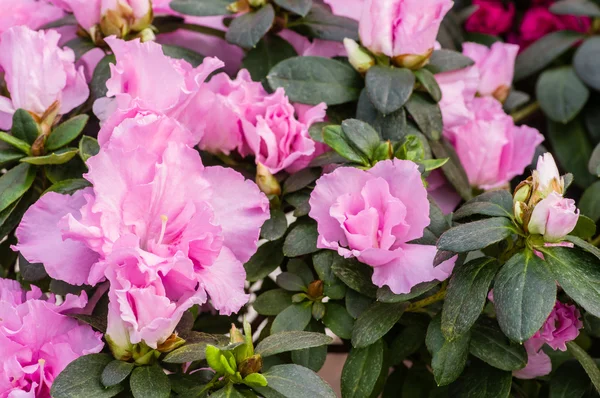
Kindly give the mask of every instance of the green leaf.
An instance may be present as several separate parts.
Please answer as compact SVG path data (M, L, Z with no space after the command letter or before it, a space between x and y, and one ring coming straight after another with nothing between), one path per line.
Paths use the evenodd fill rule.
M342 122L341 127L344 134L352 145L366 155L368 159L373 159L381 140L377 132L368 124L362 121L355 119L347 119Z
M391 345L390 351L391 365L399 365L405 359L419 350L425 340L426 333L426 329L423 325L415 324L411 324L402 329L402 330L394 339Z
M329 250L323 250L313 255L313 262L314 268L317 273L320 280L325 284L324 291L325 295L332 299L341 299L345 296L346 290L346 286L340 279L336 277L333 271L333 264L344 260L343 258L333 251Z
M321 333L301 331L286 331L270 335L259 343L255 350L256 353L264 357L275 355L284 352L326 345L331 344L333 340L332 338Z
M352 348L347 358L342 371L341 378L341 384L342 396L345 398L356 398L369 397L374 390L377 381L384 365L384 344L382 340L378 340L374 344L361 348Z
M405 110L402 108L397 111L387 115L384 115L375 108L368 96L366 89L363 89L359 97L356 118L368 123L379 133L380 137L384 140L400 141L406 134L406 129L407 123Z
M32 282L40 281L48 276L43 264L39 263L31 263L26 259L19 252L19 269L21 276L25 281Z
M83 136L80 141L79 146L79 152L81 159L85 162L91 157L97 155L100 149L99 145L96 139L92 137L87 136Z
M276 65L283 60L297 56L295 49L286 41L278 36L268 35L262 38L254 48L248 51L242 62L242 67L246 69L250 72L251 76L254 81L261 81L266 78L270 70Z
M283 245L283 252L286 257L295 257L315 252L318 250L316 246L318 234L316 224L314 223L300 223L302 224L295 225L288 234Z
M364 83L361 77L350 65L332 59L310 56L288 58L279 63L269 72L267 79L272 89L283 87L290 101L313 105L324 102L328 105L335 105L357 100Z
M311 9L312 5L312 0L274 0L275 4L276 4L285 9L299 15L303 17L306 16Z
M508 398L511 390L512 376L511 372L503 371L492 367L483 363L474 363L469 366L464 374L459 381L451 386L449 396L456 398Z
M303 331L310 321L312 315L311 312L311 305L310 301L305 303L302 303L290 305L276 316L271 327L271 334L274 334L287 331Z
M474 356L494 367L502 370L511 371L521 369L525 367L528 359L526 351L522 345L509 341L500 329L496 322L486 317L481 317L471 330L470 353Z
M326 126L323 130L323 136L325 143L329 146L336 152L344 158L356 163L366 166L369 166L369 161L363 153L352 145L350 141L340 126L330 125L332 126Z
M589 97L589 90L581 81L577 76L573 68L569 66L566 66L544 71L537 82L536 89L536 96L542 109L548 118L556 122L563 123L567 123L573 119L583 108Z
M439 281L435 280L433 281L420 283L412 287L411 291L409 293L401 294L396 294L391 291L388 286L384 286L377 290L377 300L381 302L387 303L391 303L404 302L420 296L429 291L440 283Z
M547 270L542 260L530 251L527 250L516 254L508 260L501 269L496 278L494 285L494 302L499 325L507 337L514 341L523 342L528 339L541 328L554 307L556 300L556 284L554 279Z
M600 201L596 200L600 197L600 181L597 181L587 188L584 192L578 204L581 213L591 218L594 222L598 222L600 219Z
M211 398L245 398L245 395L238 391L231 382L224 387L219 390L218 390L210 395Z
M373 272L372 267L362 263L353 258L340 260L333 263L332 268L333 273L345 284L352 289L366 296L375 298L377 289L373 284L371 280Z
M144 366L140 366L134 369L131 375L130 382L130 387L134 398L169 398L171 389L169 380L162 368L155 364L156 365Z
M418 82L422 85L436 103L440 101L442 97L441 90L433 74L427 69L424 68L419 70L413 71L416 77Z
M468 201L457 210L456 210L452 217L457 220L475 215L479 215L503 217L511 218L513 209L512 210L513 202L512 195L506 190L495 190L486 192Z
M17 109L13 115L11 131L11 134L15 137L30 144L34 143L40 133L40 126L36 122L30 113L23 109Z
M374 301L374 300L355 291L356 290L349 289L346 294L345 299L345 305L348 312L355 319L359 317Z
M205 57L202 55L194 51L187 48L173 45L161 44L162 49L164 54L169 57L176 59L181 59L186 61L194 67L198 67L203 61Z
M19 160L20 159L24 157L24 155L22 152L13 150L13 149L8 148L10 149L4 149L0 150L0 167L3 168L8 165Z
M68 144L80 135L89 120L89 115L79 115L70 119L54 128L48 137L45 145L46 151L54 151Z
M600 176L600 144L595 147L595 148L591 155L588 165L588 169L591 175L592 174L598 176Z
M447 158L451 159L441 168L448 180L464 200L468 200L472 198L472 190L466 173L462 165L460 160L453 147L446 139L443 138L437 141L433 140L429 142L432 151L436 158Z
M31 146L26 142L9 134L0 131L0 140L5 142L9 144L18 149L25 154L29 155L31 151Z
M10 205L26 193L32 185L36 174L36 169L28 164L22 163L9 170L3 175L0 178L0 211L5 210Z
M380 66L373 66L367 71L365 82L368 95L371 102L382 114L386 115L396 111L402 107L409 99L413 91L416 79L414 74L409 69L401 68L395 68Z
M305 398L309 397L330 398L336 398L335 394L329 385L322 380L319 376L309 369L295 364L286 364L271 367L267 372L263 373L268 382L268 388L275 391L283 396L287 398ZM264 395L264 389L262 387L254 389ZM265 395L268 397L274 397L274 395Z
M468 332L483 310L486 300L490 285L500 265L494 258L486 257L482 257L468 262L455 269L448 286L443 308L441 326L444 336L449 340L453 340Z
M541 70L558 58L579 41L585 37L584 34L566 30L550 33L535 42L518 55L515 65L515 72L514 81L519 81Z
M270 29L274 21L275 13L272 5L268 4L255 11L251 11L241 15L234 19L230 25L226 35L227 41L244 48L252 48L256 46L261 39Z
M460 253L481 249L503 240L515 232L514 226L510 219L502 217L494 217L456 226L443 233L440 237L437 245L438 249L443 250Z
M290 272L283 272L278 275L276 281L279 286L286 290L294 292L305 291L306 289L306 284L301 277L297 275Z
M202 342L198 342L191 344L187 344L167 354L167 355L163 360L163 362L170 363L183 363L197 361L202 360L206 358L206 348L208 344L213 344L214 340L210 339L210 341Z
M470 334L468 331L455 339L451 341L445 339L441 329L441 321L439 315L431 321L427 330L426 343L427 348L432 355L432 360L431 364L433 371L435 380L438 386L442 386L450 384L458 378L465 367L469 351Z
M589 139L586 134L584 126L579 117L565 125L556 123L548 120L548 137L554 151L553 153L559 164L567 171L574 175L574 184L584 189L597 180L595 176L589 174L588 169L588 164L592 151L592 146Z
M55 398L78 398L82 397L91 398L109 398L114 396L123 390L123 386L117 385L112 387L106 388L101 384L101 375L104 369L113 359L111 355L105 354L91 354L77 358L64 369L52 383L51 396Z
M572 354L580 363L591 380L597 392L600 392L600 370L594 359L591 358L588 353L573 341L566 342L568 352Z
M90 82L90 94L91 98L96 99L106 97L107 90L106 81L111 77L110 64L116 64L116 60L115 55L111 54L103 57L96 66L94 70L92 78Z
M506 113L509 113L523 106L524 106L530 102L530 95L526 93L513 89L512 88L509 94L503 105Z
M316 372L318 372L323 366L327 357L327 344L315 347L296 350L291 352L291 356L293 363L306 367ZM311 332L323 335L325 334L325 327L314 319L309 324L306 329L307 332Z
M322 321L325 325L328 328L337 336L343 339L351 339L353 327L355 322L353 317L348 312L345 307L333 302L328 302L326 305L326 312Z
M354 40L359 40L358 33L358 22L353 19L341 16L335 15L331 12L328 6L319 4L313 2L313 7L306 17L296 22L288 24L288 27L306 36L326 40L342 42L344 38L350 38Z
M77 191L91 186L91 183L84 179L67 179L54 184L49 187L44 193L51 192L55 192L63 194L72 194Z
M231 13L227 10L227 6L232 2L229 0L212 0L208 1L200 0L172 0L169 5L171 9L180 13L193 16L211 16L226 15Z
M550 381L549 398L579 398L583 397L590 387L590 380L581 365L576 361L571 360L560 365L553 374Z
M585 0L560 0L551 5L549 9L552 13L561 15L587 16L592 17L600 17L600 7L595 3L591 1Z
M286 216L284 212L279 209L271 209L271 214L269 219L265 222L261 228L261 237L268 240L273 241L280 239L284 236L288 226Z
M54 165L67 163L69 161L78 154L79 150L76 148L64 148L52 153L48 155L38 156L33 156L21 158L20 161L22 163L26 163L36 165Z
M88 38L78 37L74 37L76 38L70 40L62 46L70 48L74 52L76 61L80 59L84 55L88 52L96 48L96 45Z
M591 37L583 42L583 43L576 51L573 61L573 65L578 76L589 86L596 90L600 90L600 73L597 67L597 58L596 56L600 50L600 37Z
M283 186L283 193L285 194L295 192L300 190L306 187L316 181L321 175L321 170L317 168L305 168L287 178Z
M257 297L257 298L252 305L259 315L273 316L278 314L292 304L291 298L293 294L282 289L273 289L266 292Z
M474 65L474 61L470 58L458 52L446 49L434 50L428 63L425 68L429 71L435 74L445 72L462 69Z
M595 235L596 231L596 222L581 213L578 218L577 223L574 229L570 233L571 235L579 237L583 239L591 239Z
M111 387L119 384L125 380L134 369L134 364L129 362L125 362L120 360L114 360L109 362L102 372L101 376L101 380L102 384L106 387Z
M67 14L65 17L58 19L43 25L43 26L39 27L39 29L43 29L44 30L56 28L64 26L73 25L77 25L77 22L73 14Z
M376 302L360 315L356 321L354 327L352 334L352 345L357 348L365 347L373 343L382 337L396 324L403 314L408 304L406 303L382 303Z
M589 312L595 316L600 317L600 280L600 269L598 266L598 259L591 254L575 248L551 247L553 248L544 248L543 252L548 267L564 291L576 302Z
M282 246L281 241L273 241L271 242L267 242L260 246L257 251L244 266L246 273L246 279L252 282L263 279L265 277L275 270L280 265L283 260L284 256L281 250Z
M565 237L565 240L574 243L574 245L581 248L595 256L599 259L600 259L600 249L584 240L580 238L573 236L569 235Z
M434 102L422 93L414 93L410 98L406 104L406 110L413 118L420 130L428 139L436 141L440 139L443 127L441 110L438 104Z

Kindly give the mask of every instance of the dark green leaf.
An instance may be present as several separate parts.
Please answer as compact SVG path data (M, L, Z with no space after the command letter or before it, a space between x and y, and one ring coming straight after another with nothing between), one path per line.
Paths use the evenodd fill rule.
M251 11L241 15L234 19L230 25L226 35L227 41L244 48L253 48L270 29L274 21L275 13L272 5L268 4L255 11Z
M42 263L31 263L20 254L19 255L19 268L21 276L25 281L34 282L44 279L48 276L44 267Z
M406 303L382 303L376 302L360 315L356 321L354 327L352 334L352 345L358 348L368 346L381 338L396 324L403 314L405 309L409 305Z
M423 325L413 324L405 327L395 338L392 343L390 350L391 364L396 365L400 364L406 358L419 350L425 340L426 333L426 329Z
M10 205L26 193L32 185L36 174L36 168L24 162L9 170L3 175L0 178L0 212L6 209Z
M266 292L257 297L256 301L253 304L254 309L261 315L273 316L278 314L292 304L291 298L293 294L282 289L274 289Z
M553 153L557 159L559 164L567 171L574 175L574 184L585 189L598 179L588 173L588 164L592 151L592 146L586 134L583 124L579 118L565 125L559 124L548 120L548 137L554 151Z
M598 259L591 254L575 248L551 247L553 248L545 248L543 252L548 267L551 271L554 277L566 293L586 310L595 316L600 317L600 269L598 266Z
M531 75L541 70L564 53L576 43L585 37L584 34L566 30L550 33L535 42L518 55L516 60L514 81L518 81Z
M360 293L369 297L375 297L377 289L371 281L373 271L371 267L358 261L358 260L352 258L350 259L343 259L333 263L332 268L334 274L350 288Z
M435 102L439 102L441 100L442 94L439 86L433 74L427 69L423 68L414 72L416 77L418 81L427 91L431 97Z
M316 168L306 168L293 174L285 180L283 187L283 193L285 194L298 191L298 190L302 189L311 184L318 179L321 175L321 170Z
M421 93L414 93L410 98L406 104L406 110L412 117L422 133L430 140L438 140L440 139L443 127L441 111L439 105Z
M325 295L332 299L342 299L344 296L346 291L346 287L340 279L336 277L333 271L333 264L340 261L345 261L342 257L338 256L334 251L328 250L324 250L313 254L313 264L320 280L322 280L325 285L324 290Z
M361 76L349 65L336 60L319 57L304 56L289 58L279 63L269 72L267 79L273 90L282 86L291 101L314 105L324 102L329 105L341 104L358 99L363 83Z
M352 348L347 358L342 371L341 378L342 397L346 398L359 398L371 396L384 364L384 344L382 340L378 340L374 344L361 348Z
M600 176L600 144L595 147L595 148L591 155L588 165L588 169L591 175L592 174L598 176Z
M169 363L183 363L197 361L206 359L206 348L207 344L213 344L214 342L211 338L210 341L202 342L198 342L191 344L187 344L169 353L163 360L164 362Z
M226 386L215 392L210 395L211 398L245 398L245 395L238 391L232 383L231 382L226 385Z
M529 103L530 99L530 95L526 93L512 89L509 94L503 105L505 112L509 113Z
M91 157L97 155L100 149L99 145L96 139L92 137L87 136L83 136L80 141L79 146L79 152L81 159L85 162Z
M368 95L371 102L382 114L386 115L396 111L402 107L408 100L412 94L415 82L415 76L409 69L401 68L400 69L380 66L373 66L368 70L365 82Z
M459 381L451 386L449 396L456 398L508 398L511 390L512 376L511 372L499 370L483 363L473 363L466 371Z
M468 331L455 339L451 341L447 341L442 333L440 316L438 316L431 321L427 330L426 343L427 348L432 355L432 360L431 364L433 371L435 380L438 386L443 386L451 383L459 377L465 367L469 351L470 334Z
M284 352L332 344L333 339L321 333L302 331L286 331L270 335L259 343L255 350L256 353L264 357L266 357Z
M78 190L86 188L91 186L91 183L84 179L68 179L59 182L50 186L44 193L51 192L56 192L62 194L72 194Z
M75 139L83 130L89 119L89 115L79 115L70 119L54 128L48 137L45 145L46 151L54 151L66 145Z
M299 224L293 227L286 237L283 247L283 252L286 257L294 257L312 253L318 250L316 246L318 234L316 224L312 223L307 224Z
M461 253L481 249L498 242L508 237L515 232L514 226L510 219L502 217L494 217L456 226L443 233L438 241L437 249Z
M443 138L437 141L430 141L431 149L436 158L440 159L447 158L451 159L441 168L448 180L461 196L463 199L468 200L472 198L472 190L466 173L457 154L450 143Z
M561 0L556 2L550 6L550 11L555 14L564 15L584 16L595 17L600 17L600 8L597 4L592 1L584 0Z
M490 285L500 265L494 258L487 257L483 257L468 262L455 269L449 283L444 303L442 315L442 331L445 337L449 340L453 340L468 332L481 313L485 304Z
M26 163L36 165L57 165L66 163L72 159L78 154L79 150L76 148L64 148L52 153L47 155L26 157L20 159L20 163Z
M514 342L510 342L502 332L496 322L488 318L482 317L474 326L471 331L470 353L485 362L501 370L512 371L524 368L528 359L527 354L523 346Z
M545 267L544 262L530 251L528 250L516 254L506 262L498 274L494 284L494 301L499 325L507 337L514 341L523 342L532 336L535 332L539 330L554 307L556 300L556 283Z
M78 37L73 38L63 45L72 49L75 55L75 60L78 60L84 55L88 52L96 48L96 45L88 38Z
M92 78L90 82L90 94L92 98L96 99L101 98L106 96L107 90L106 81L111 77L110 64L116 64L116 59L114 55L110 54L102 58L97 65L94 70Z
M144 366L140 366L134 369L131 375L130 382L131 391L134 397L135 398L169 398L171 389L169 380L162 368L155 364L156 365Z
M303 331L310 321L312 315L311 312L311 302L306 302L304 303L294 304L289 306L276 316L271 327L271 334L274 334L287 331Z
M305 398L309 397L330 398L337 398L331 387L312 371L307 368L293 364L272 366L267 372L263 373L268 382L268 388L273 390L287 398ZM265 395L262 388L255 388L255 390L268 397L273 397L273 395Z
M552 376L550 384L549 398L581 398L588 390L590 386L590 380L581 365L576 361L571 360L564 363L558 367Z
M600 73L597 67L597 58L596 56L600 50L600 37L591 37L585 41L576 51L573 61L573 65L578 76L589 86L596 90L600 90Z
M584 215L580 214L578 218L576 226L570 234L579 237L583 239L591 239L595 235L596 231L596 226L595 221Z
M385 140L399 141L405 136L407 123L405 110L402 108L397 111L387 115L384 115L375 108L371 102L365 89L363 89L359 97L356 116L357 118L370 124L379 134L382 139Z
M596 392L600 392L600 370L594 359L591 358L588 353L573 341L570 341L566 343L569 354L570 353L578 360L591 380L596 390Z
M17 138L30 144L34 143L40 133L40 128L30 113L23 109L17 109L13 115L11 131L12 135Z
M356 290L349 289L346 294L345 298L345 302L346 308L349 314L355 319L359 317L374 301L374 300L355 291Z
M251 76L254 81L261 81L266 78L270 70L276 65L283 60L297 56L297 54L293 47L286 41L278 36L267 35L252 49L248 51L242 62L242 66L250 72Z
M548 118L556 122L563 123L567 123L573 119L583 108L589 97L589 90L581 81L577 76L573 68L569 66L565 66L544 71L537 82L536 89L536 96L542 109Z
M584 240L580 238L573 236L569 235L565 237L565 240L574 243L574 245L581 248L595 256L599 259L600 259L600 249Z
M287 229L287 221L285 213L279 209L271 209L271 213L270 218L266 221L261 228L261 237L268 240L272 241L277 240L283 237Z
M173 10L186 15L199 16L210 16L225 15L231 13L227 10L227 6L232 2L229 0L212 0L208 1L202 0L172 0L169 5Z
M27 155L29 155L31 150L31 146L26 142L11 135L0 131L0 140L9 144L17 149L18 149L23 153Z
M198 67L203 61L205 57L202 55L194 51L187 48L173 45L161 44L163 52L166 56L177 59L181 59L186 61L194 67Z
M306 367L316 372L318 372L323 366L327 357L327 345L323 345L315 347L296 350L291 352L291 356L293 363ZM317 333L323 335L325 334L325 329L322 324L313 319L306 328L306 331Z
M413 286L409 293L401 294L395 294L386 286L382 287L377 290L377 300L383 302L387 303L391 303L404 302L412 299L422 295L430 290L436 286L441 282L438 281L433 281L429 282L424 282Z
M51 396L55 398L78 398L82 397L91 398L109 398L114 396L124 389L122 386L118 385L106 389L101 383L101 376L104 369L113 359L111 355L105 354L90 354L78 358L69 364L58 376L52 383Z
M126 379L133 370L135 364L118 360L114 360L109 362L102 372L101 376L101 380L102 384L106 387L111 387L119 384Z
M344 38L350 38L354 40L359 40L358 33L358 22L353 19L333 14L327 6L319 4L313 2L313 7L306 17L288 26L294 30L306 36L326 40L342 42Z
M341 126L326 126L323 130L323 136L325 143L329 146L336 152L344 158L356 163L361 164L365 166L370 165L366 155L352 145L342 129Z
M512 195L506 190L496 190L487 192L486 192L468 201L454 213L453 217L457 220L475 215L479 215L505 217L511 218L513 202Z
M274 0L275 4L276 4L287 10L297 14L301 16L306 16L311 9L312 5L312 0Z
M277 276L277 284L284 289L292 292L297 291L306 291L306 285L302 278L295 274L288 272L283 272Z
M280 265L283 260L284 256L281 250L282 246L281 241L273 241L271 242L267 242L260 246L257 251L244 266L246 273L246 280L253 282L262 279L271 273Z
M600 201L597 199L600 198L600 181L597 181L586 189L583 194L578 204L581 213L591 218L594 222L598 222L600 219Z
M326 305L327 310L323 319L323 323L337 336L344 339L351 339L354 325L354 319L348 312L344 306L329 301Z
M344 134L348 139L352 145L358 149L370 159L373 159L376 151L380 143L380 138L377 132L368 124L362 121L355 119L347 119L342 122L341 128Z
M445 72L461 69L474 65L474 61L468 57L458 52L445 49L440 49L433 52L430 58L428 65L426 65L426 69L435 74Z

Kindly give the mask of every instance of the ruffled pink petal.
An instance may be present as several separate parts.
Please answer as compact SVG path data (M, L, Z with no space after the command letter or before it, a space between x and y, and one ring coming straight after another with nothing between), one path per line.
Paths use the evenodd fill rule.
M524 346L526 349L528 357L528 361L526 367L520 370L513 372L513 376L520 379L531 379L547 375L552 371L552 366L550 357L533 341L533 339L525 341Z

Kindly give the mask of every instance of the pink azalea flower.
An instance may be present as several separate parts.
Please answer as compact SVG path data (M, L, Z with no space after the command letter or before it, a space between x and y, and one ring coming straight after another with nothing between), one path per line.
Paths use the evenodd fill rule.
M465 29L469 32L474 32L492 35L499 35L506 32L511 28L515 13L515 6L511 1L507 4L500 0L473 0L472 4L478 6L477 10L468 18L465 25Z
M42 299L42 292L33 285L33 291L24 292L17 281L0 279L0 357L3 361L0 365L0 397L27 397L50 398L50 389L55 378L70 362L83 355L101 352L103 345L100 332L94 332L90 326L81 324L76 320L63 314L75 308L82 308L88 300L84 291L81 296L67 295L63 304L56 306L53 294L46 300Z
M530 233L543 235L546 242L559 242L575 228L579 217L579 212L573 199L564 198L559 194L553 191L545 198L536 204L531 215L528 225L528 229Z
M484 189L491 189L505 185L514 177L523 173L526 166L531 162L536 148L543 140L543 136L535 129L527 126L515 126L512 118L503 111L501 103L492 98L486 97L482 98L475 98L472 102L474 117L470 122L451 129L445 129L444 134L453 144L470 181L471 185Z
M532 379L550 374L552 370L551 358L541 349L544 343L542 340L532 338L524 342L523 346L525 347L528 359L527 364L524 368L513 372L513 376L520 379Z
M476 94L480 79L480 74L479 69L475 66L458 70L434 75L442 93L442 97L439 103L442 113L444 129L450 129L468 123L474 118L471 104Z
M10 98L0 96L0 129L10 129L12 122L12 116L17 109L22 108L41 118L50 107L58 105L58 114L65 114L84 102L89 95L89 91L82 67L76 69L74 63L74 52L69 48L62 49L57 45L61 35L53 30L36 32L24 26L18 26L5 31L0 37L0 69L4 70L7 87L10 94Z
M449 260L434 268L433 259L436 253L436 247L406 243L423 236L423 229L429 225L429 204L417 165L409 161L395 159L382 161L369 170L341 167L319 179L310 199L310 217L317 221L319 235L317 247L335 250L344 257L354 257L374 268L373 282L378 286L388 285L395 294L408 293L412 287L422 282L446 279L452 271L455 260Z
M519 30L519 34L516 38L516 42L524 49L535 41L549 33L562 30L572 30L584 33L590 29L591 23L590 18L565 15L558 15L554 14L548 9L548 5L543 5L530 8L524 14Z
M37 29L50 22L60 19L64 14L60 8L55 7L51 4L43 0L0 0L0 10L7 11L0 13L0 35L5 31L14 26L25 26L33 29Z
M444 214L449 214L455 210L462 199L445 177L443 172L439 169L436 169L431 172L427 179L428 186L427 189L428 194L433 198Z

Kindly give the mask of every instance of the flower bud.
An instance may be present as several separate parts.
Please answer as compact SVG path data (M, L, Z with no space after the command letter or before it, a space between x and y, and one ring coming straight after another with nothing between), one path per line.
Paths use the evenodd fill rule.
M420 69L426 65L429 61L434 49L430 48L428 51L422 54L405 54L396 56L392 58L392 62L395 66L407 68L412 70L416 70Z
M504 103L508 97L510 90L511 90L509 86L503 85L501 86L500 86L493 92L492 96L496 99L502 103Z
M574 229L577 223L580 211L576 208L574 200L564 198L556 192L551 192L548 196L535 205L528 224L528 229L531 234L538 234L543 235L545 242L559 242Z
M526 203L527 203L531 195L531 182L527 180L522 182L516 187L516 188L514 192L513 199L513 203L521 202Z
M312 282L311 282L308 287L308 295L312 298L318 298L322 296L323 296L324 288L323 282L320 280L316 280Z
M514 202L513 210L516 221L520 224L523 224L523 217L527 206L524 202L520 201L515 201L517 202Z
M110 36L114 35L120 38L124 38L129 32L130 28L127 17L123 15L118 11L109 9L103 16L100 23L100 27L102 32L104 36Z
M355 41L346 37L343 42L347 53L350 64L360 73L363 74L367 72L369 68L375 65L375 59L371 56L369 52L363 48Z
M239 365L238 370L243 378L250 374L259 372L262 369L263 363L262 357L258 354L256 354L246 359Z
M113 355L115 359L123 361L129 361L132 357L133 345L129 344L125 345L119 344L115 341L107 334L104 335L106 341L107 341L109 348Z
M172 335L167 338L164 342L157 345L157 350L161 353L167 353L172 351L180 347L185 344L185 340L180 337L175 333L172 334Z
M242 13L250 11L249 4L248 0L239 0L229 4L227 7L227 10L232 13Z
M261 7L265 5L267 1L265 0L248 0L249 5L255 8Z
M564 180L560 175L554 159L550 153L546 153L539 157L536 169L533 173L533 182L538 200L547 197L551 192L555 192L561 195L564 193Z
M261 190L263 192L267 195L275 195L277 196L281 194L281 188L279 183L277 180L263 164L259 162L257 166L256 183Z
M145 28L136 36L140 38L140 39L142 43L150 41L155 41L156 37L154 31L150 28Z
M230 343L232 344L241 342L245 342L245 340L244 336L239 329L238 330L234 324L231 325L230 334Z

